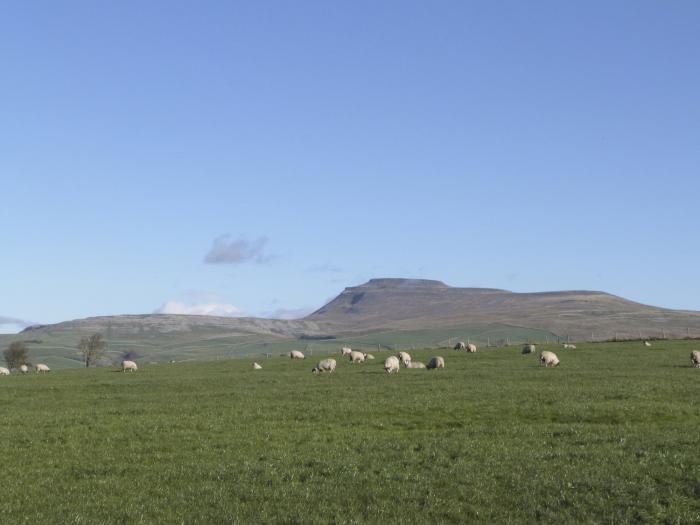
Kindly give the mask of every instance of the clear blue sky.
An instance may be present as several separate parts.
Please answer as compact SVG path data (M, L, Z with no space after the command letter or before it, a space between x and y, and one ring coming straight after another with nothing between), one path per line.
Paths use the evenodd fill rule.
M181 311L263 314L317 307L346 287L378 276L431 277L458 286L500 287L518 291L601 289L646 303L700 310L699 243L700 211L700 1L287 2L16 2L0 6L0 316L44 323L95 315Z

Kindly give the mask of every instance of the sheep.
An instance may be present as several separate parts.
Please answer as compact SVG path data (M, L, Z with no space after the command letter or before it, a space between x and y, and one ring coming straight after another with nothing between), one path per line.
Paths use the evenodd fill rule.
M564 343L563 345L564 349L576 349L576 346L572 344L570 344Z
M537 347L533 344L525 344L522 349L522 350L521 354L524 355L528 354L535 353Z
M700 351L692 351L690 355L691 363L691 365L695 368L700 368Z
M405 366L407 362L411 362L411 356L406 352L399 352L397 357L404 365Z
M425 369L426 367L427 366L423 363L418 361L411 361L405 364L404 363L405 368L412 369Z
M366 354L362 352L356 351L352 351L349 355L349 360L353 363L364 363L366 358Z
M427 365L426 369L444 369L445 365L444 358L439 356L434 356L436 357L432 357Z
M342 347L341 350L341 354L343 357L350 354L352 351L352 349L348 347Z
M371 354L365 354L365 359L370 360L374 360L375 358L375 356Z
M0 367L0 375L10 375L10 371L9 369L4 367Z
M305 359L305 358L304 354L300 351L296 350L294 350L290 352L290 358L294 360L299 359Z
M475 353L477 350L477 348L475 344L471 343L468 343L466 349L468 353Z
M262 369L262 367L259 363L255 362L254 362L252 366L252 367L254 370L258 370Z
M311 371L315 374L319 374L325 372L331 373L335 371L337 363L335 359L330 358L326 359L320 361Z
M20 370L22 374L26 374L29 373L29 368L26 364L22 364L20 367Z
M126 372L127 370L131 372L139 370L137 364L133 361L128 360L124 360L123 362L122 360L122 372Z
M50 368L47 365L43 364L37 364L36 367L36 372L39 373L48 373L50 372Z
M540 365L547 367L551 366L555 367L559 365L559 360L555 353L548 351L541 351L539 358Z
M454 346L454 350L464 350L466 349L466 345L464 341L460 341Z
M399 359L395 356L389 356L385 361L384 365L384 369L388 374L395 373L399 373Z
M643 343L645 347L650 347L652 346L650 342L648 341L644 341L644 343Z

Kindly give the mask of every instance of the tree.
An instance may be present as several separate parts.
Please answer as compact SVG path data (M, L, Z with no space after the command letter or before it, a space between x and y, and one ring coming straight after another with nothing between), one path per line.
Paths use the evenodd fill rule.
M8 368L12 369L14 368L18 368L22 365L28 365L28 352L27 345L21 341L15 341L10 344L8 348L4 352L4 358Z
M101 334L98 333L88 337L83 335L79 343L78 348L83 357L86 368L92 365L104 355L107 345Z

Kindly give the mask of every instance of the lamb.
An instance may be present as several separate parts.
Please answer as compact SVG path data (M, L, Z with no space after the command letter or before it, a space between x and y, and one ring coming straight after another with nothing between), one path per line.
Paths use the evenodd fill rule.
M525 344L522 349L522 355L531 354L531 353L535 353L537 347L533 344Z
M691 365L695 368L700 368L700 351L692 351L690 355L691 363Z
M539 359L540 365L547 367L551 366L555 367L559 365L559 360L555 353L548 351L541 351Z
M563 346L566 349L576 349L576 346L572 344L570 344L564 343Z
M436 357L432 357L427 365L426 369L444 369L445 365L444 358L439 356L434 356Z
M389 356L385 361L384 365L384 369L388 374L395 373L399 373L399 359L395 356Z
M304 354L300 351L296 350L294 350L290 352L290 358L294 360L299 359L305 359L305 358Z
M467 352L471 353L475 353L477 350L477 348L475 344L471 343L469 343L466 348Z
M325 359L320 361L311 371L315 374L319 374L325 372L331 373L335 371L336 367L336 360L331 358Z
M20 370L22 374L26 374L29 373L29 368L26 364L22 364L20 367Z
M406 352L399 352L397 357L404 365L405 367L406 363L407 363L411 361L411 356Z
M36 367L36 372L39 373L48 373L50 372L50 368L47 365L43 364L37 364Z
M4 367L0 367L0 375L10 375L10 371L9 369Z
M126 372L127 370L131 372L139 370L137 364L133 361L128 360L124 360L123 362L122 360L122 372Z
M644 346L646 347L650 347L652 346L650 342L648 341L644 341Z
M259 363L255 362L254 362L252 366L254 370L258 370L262 369L262 367Z
M454 350L464 350L466 349L466 345L464 341L460 341L454 346Z
M366 354L362 352L356 351L352 351L349 355L349 360L353 363L364 363L366 358Z
M341 350L341 355L344 356L349 355L352 351L352 349L348 347L342 347Z
M370 360L374 360L375 358L375 356L371 354L365 354L365 359Z
M427 366L423 363L418 361L411 361L403 365L409 369L425 369L426 367Z

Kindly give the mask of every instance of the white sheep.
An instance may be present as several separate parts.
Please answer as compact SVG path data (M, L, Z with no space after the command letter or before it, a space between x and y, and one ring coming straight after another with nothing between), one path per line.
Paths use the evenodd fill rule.
M528 354L535 353L537 347L533 344L525 344L522 349L522 353L523 355Z
M408 363L411 362L411 356L406 352L402 351L398 353L398 358L404 366Z
M454 346L454 350L465 350L466 348L466 344L464 341L460 341Z
M343 357L350 354L352 351L352 349L348 347L342 347L341 350L341 354Z
M404 365L404 366L409 369L425 369L426 367L427 366L423 363L418 361L411 361Z
M652 346L650 342L648 341L644 341L644 346L646 347L650 347Z
M692 351L690 355L691 363L691 365L695 368L700 368L700 351Z
M252 366L254 370L258 370L262 369L262 367L259 363L255 362L254 362Z
M320 361L311 371L315 374L319 374L325 372L331 373L335 371L337 363L335 359L330 358L326 359Z
M122 372L126 372L127 370L131 372L139 370L137 364L133 361L128 360L124 360L123 362L122 360Z
M564 343L563 346L566 349L576 349L576 346L572 344Z
M36 367L36 372L39 373L48 373L50 372L50 368L47 365L43 364L37 364Z
M436 357L432 357L427 365L426 369L444 369L445 367L445 363L444 358L439 356L434 356Z
M477 348L475 344L471 343L469 343L466 348L467 352L471 353L475 353L477 350Z
M385 361L384 365L384 369L388 374L395 373L399 373L399 359L395 356L389 356Z
M0 375L10 375L10 371L9 369L4 367L0 367Z
M365 354L365 359L370 360L374 360L375 358L375 356L371 354Z
M559 365L559 360L555 353L548 351L541 351L539 359L540 365L547 367L551 366L555 367Z
M290 358L294 360L297 359L305 359L305 358L304 354L300 351L296 350L294 350L290 352Z
M362 352L356 351L352 351L349 355L349 360L353 363L364 363L366 358L366 354Z
M20 367L20 370L22 374L26 374L29 373L29 368L26 364L22 364Z

